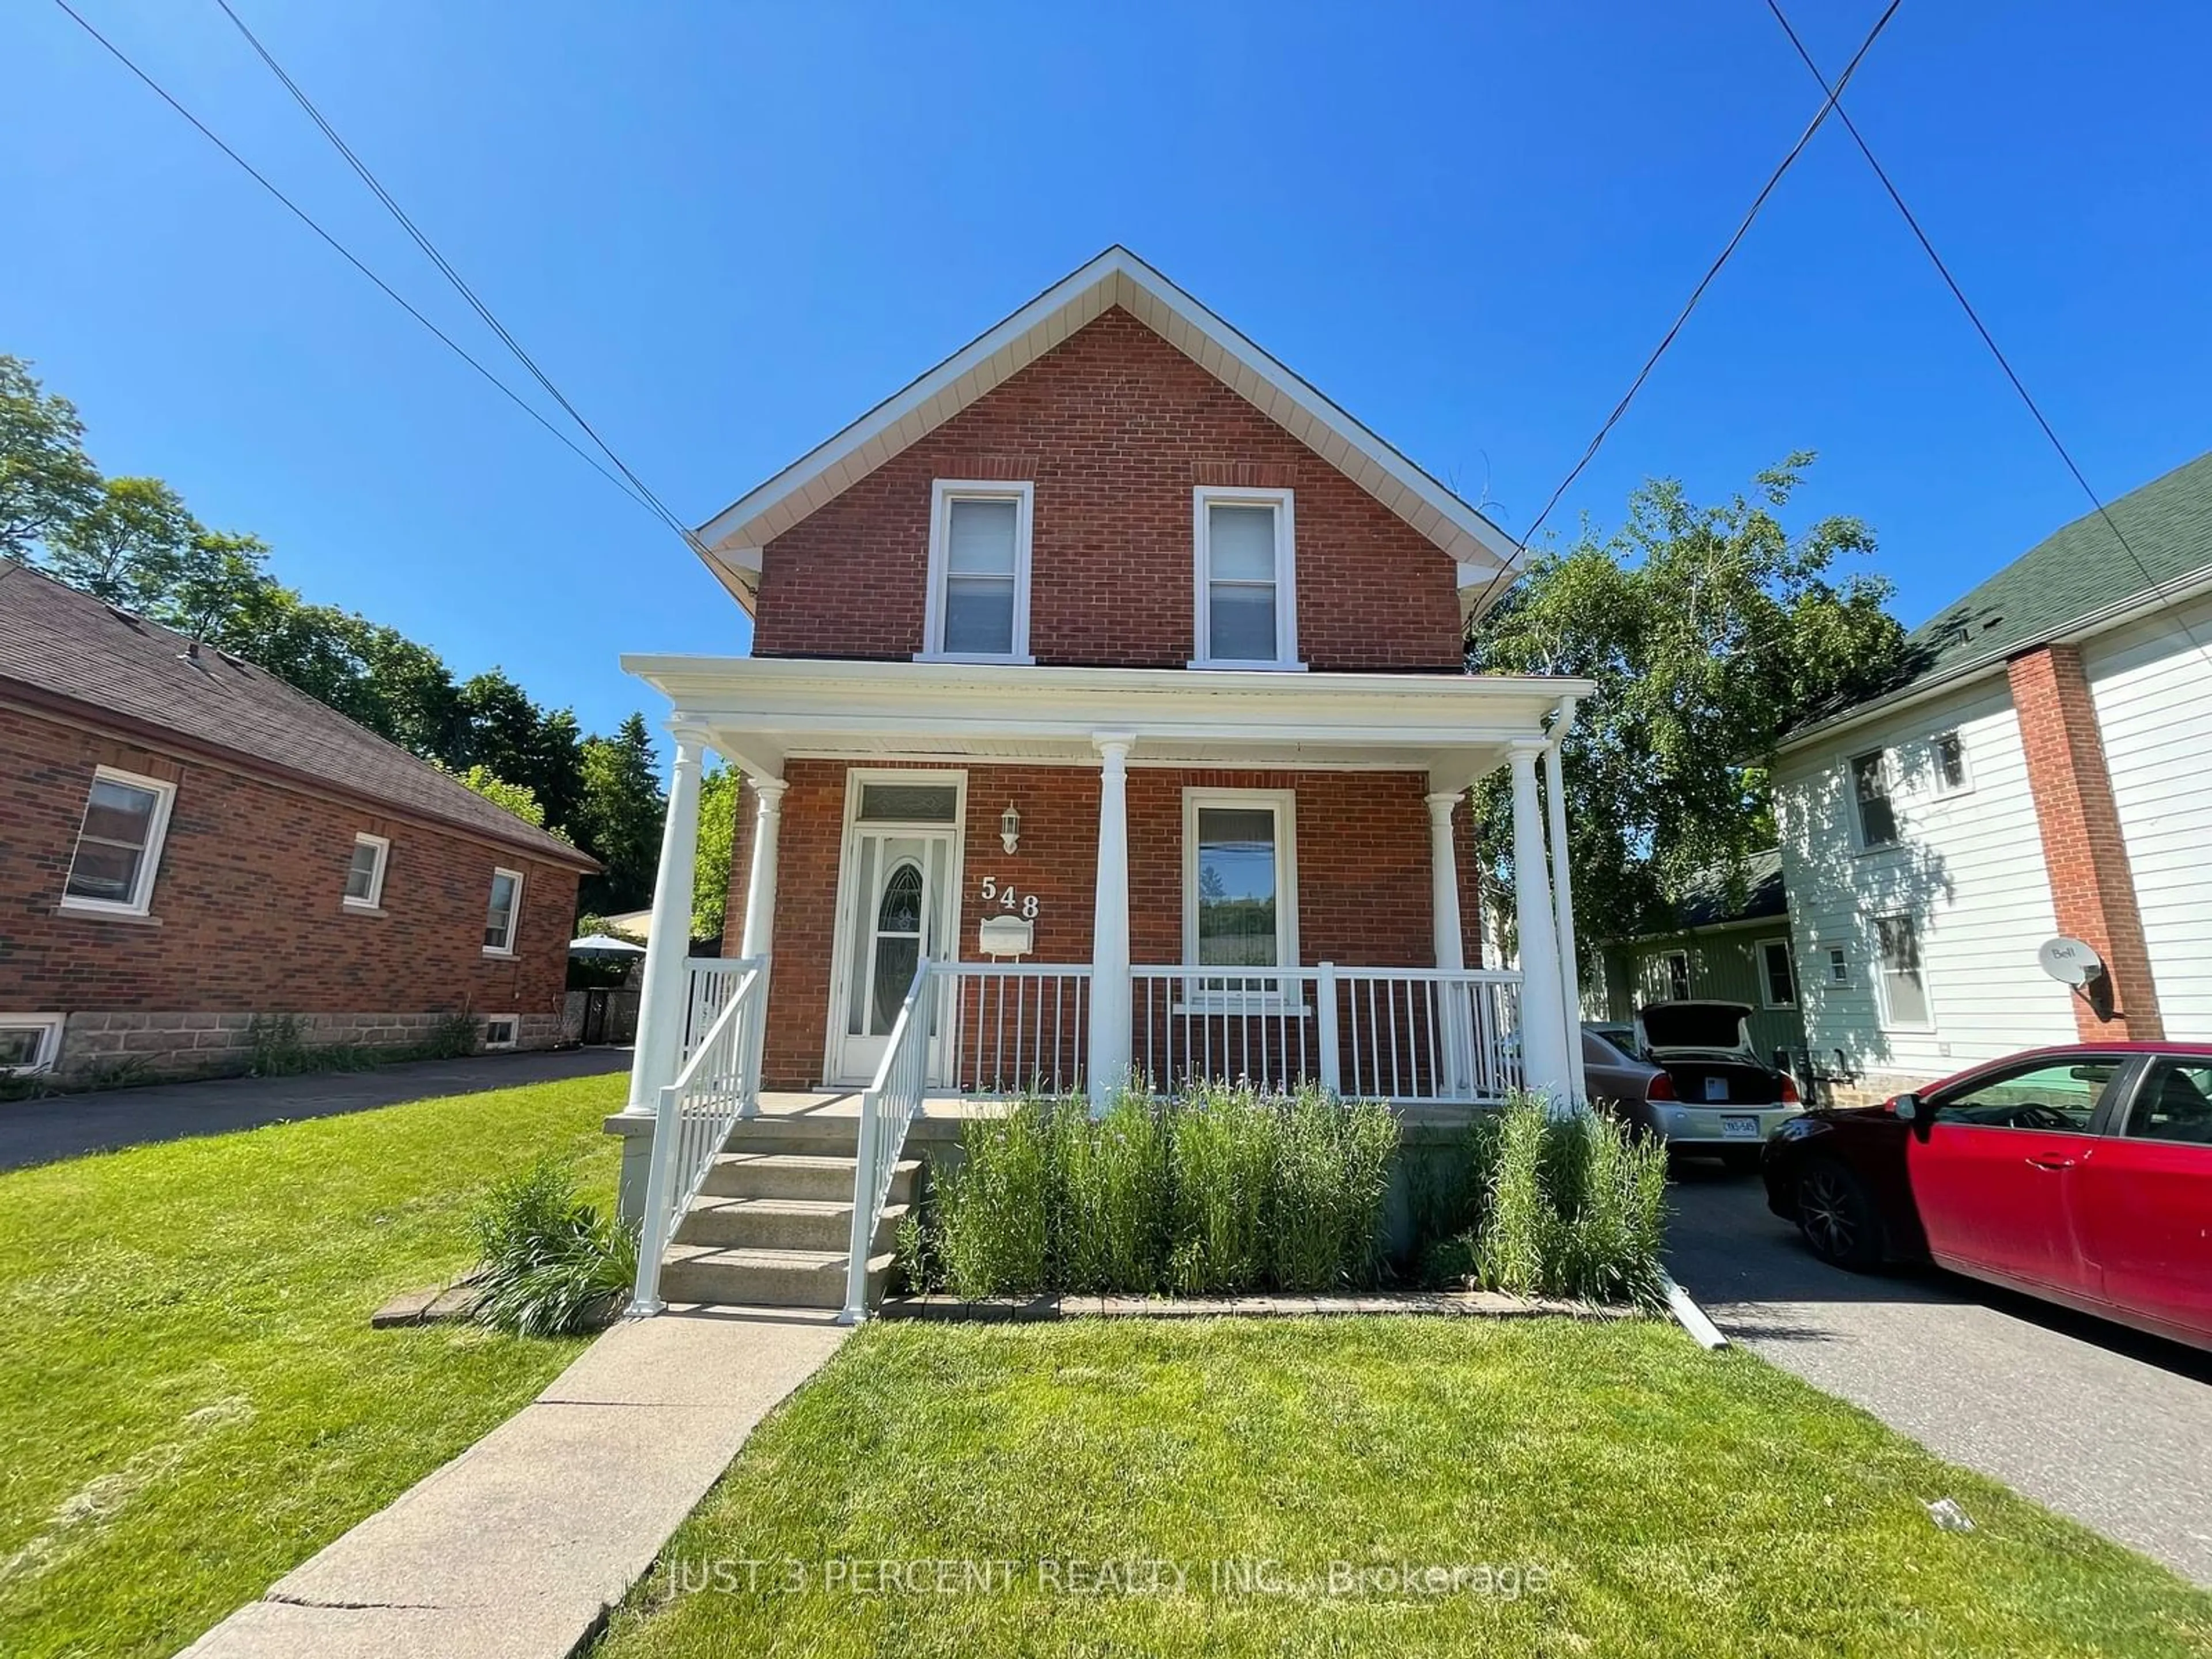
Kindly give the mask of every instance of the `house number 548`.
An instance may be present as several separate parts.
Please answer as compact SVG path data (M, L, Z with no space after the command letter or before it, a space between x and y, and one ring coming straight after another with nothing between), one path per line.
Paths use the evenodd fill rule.
M1000 885L995 877L986 876L981 884L981 897L987 902L996 901L1000 910L1017 913L1024 920L1035 920L1038 913L1038 899L1035 894L1019 895L1012 884Z

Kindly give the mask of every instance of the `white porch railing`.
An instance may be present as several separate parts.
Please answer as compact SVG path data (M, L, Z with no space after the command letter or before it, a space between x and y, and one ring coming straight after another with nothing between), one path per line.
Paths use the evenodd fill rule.
M757 1106L761 1042L766 1016L767 963L750 963L734 976L715 1016L672 1083L659 1091L633 1298L629 1311L634 1315L658 1313L665 1306L658 1295L661 1261L677 1223L698 1192L737 1121Z
M940 1085L963 1094L1078 1093L1085 1089L1091 968L1089 964L948 963L940 967L940 1058L934 1070Z
M1345 968L1325 963L1307 969L1228 969L1151 965L1133 969L1133 1063L1158 1088L1174 1093L1192 1080L1249 1080L1262 1089L1291 1089L1311 1082L1340 1095L1408 1104L1477 1103L1500 1099L1521 1080L1517 1044L1519 975L1480 969Z
M681 1059L687 1060L704 1040L734 989L750 970L765 965L765 957L687 957L686 1019L680 1052Z
M861 1096L846 1299L839 1322L858 1324L866 1315L868 1261L909 1126L921 1111L928 1082L933 1029L939 1024L942 988L950 981L946 966L921 961L892 1029L874 1080Z

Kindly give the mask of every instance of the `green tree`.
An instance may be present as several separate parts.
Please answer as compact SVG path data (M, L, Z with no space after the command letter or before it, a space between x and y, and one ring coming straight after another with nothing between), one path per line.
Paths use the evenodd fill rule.
M83 425L72 403L58 394L47 394L22 359L0 353L0 556L27 562L32 551L98 504L100 490L100 475L82 447Z
M741 795L739 775L734 769L717 767L705 772L702 781L698 840L693 890L691 931L693 939L719 939L724 929L738 811Z
M546 828L544 811L528 787L511 783L499 778L480 764L451 775L468 788L522 820L538 828Z
M651 902L666 803L659 781L651 737L641 714L632 714L612 736L588 738L580 747L581 798L573 826L578 842L606 866L600 875L586 878L581 900L591 909L616 913L639 908Z
M110 604L150 610L182 574L189 549L202 532L176 491L161 481L146 477L105 480L93 505L50 533L46 543L48 562L61 579Z
M271 585L264 568L270 550L258 538L196 529L180 555L166 586L149 596L151 614L195 639L214 639L228 619L262 587Z
M1819 709L1878 690L1901 659L1903 631L1887 609L1890 585L1867 572L1838 573L1838 562L1872 553L1874 535L1857 518L1826 517L1793 534L1778 517L1814 457L1801 452L1756 477L1753 492L1714 507L1694 504L1675 480L1650 480L1632 495L1625 527L1604 541L1589 528L1571 548L1540 556L1510 595L1473 630L1468 659L1474 671L1585 676L1597 683L1565 744L1565 796L1579 931L1594 939L1665 927L1692 878L1716 867L1741 873L1747 856L1774 843L1768 769L1778 738ZM1487 855L1510 867L1510 802L1502 780L1492 779L1477 795L1478 829Z

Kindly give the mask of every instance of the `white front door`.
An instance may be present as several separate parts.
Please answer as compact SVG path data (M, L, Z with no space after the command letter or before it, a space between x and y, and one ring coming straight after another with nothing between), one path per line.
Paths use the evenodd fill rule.
M879 829L863 823L854 827L843 876L847 896L832 983L830 1083L859 1086L872 1080L921 960L950 957L957 925L954 896L954 829L913 827Z

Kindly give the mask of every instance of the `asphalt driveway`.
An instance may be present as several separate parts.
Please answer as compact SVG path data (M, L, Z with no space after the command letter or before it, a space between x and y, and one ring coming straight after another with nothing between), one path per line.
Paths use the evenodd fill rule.
M1759 1179L1724 1176L1717 1166L1691 1162L1678 1168L1668 1255L1671 1271L1730 1338L1830 1393L1856 1403L1949 1461L1974 1468L2157 1559L2199 1584L2212 1588L2212 1356L1936 1270L1856 1275L1828 1267L1809 1254L1794 1229L1767 1212Z
M414 1101L629 1070L631 1049L600 1047L556 1051L489 1054L459 1059L403 1062L363 1072L275 1078L240 1078L94 1091L0 1104L0 1170L135 1145L230 1132L277 1122L349 1113Z

